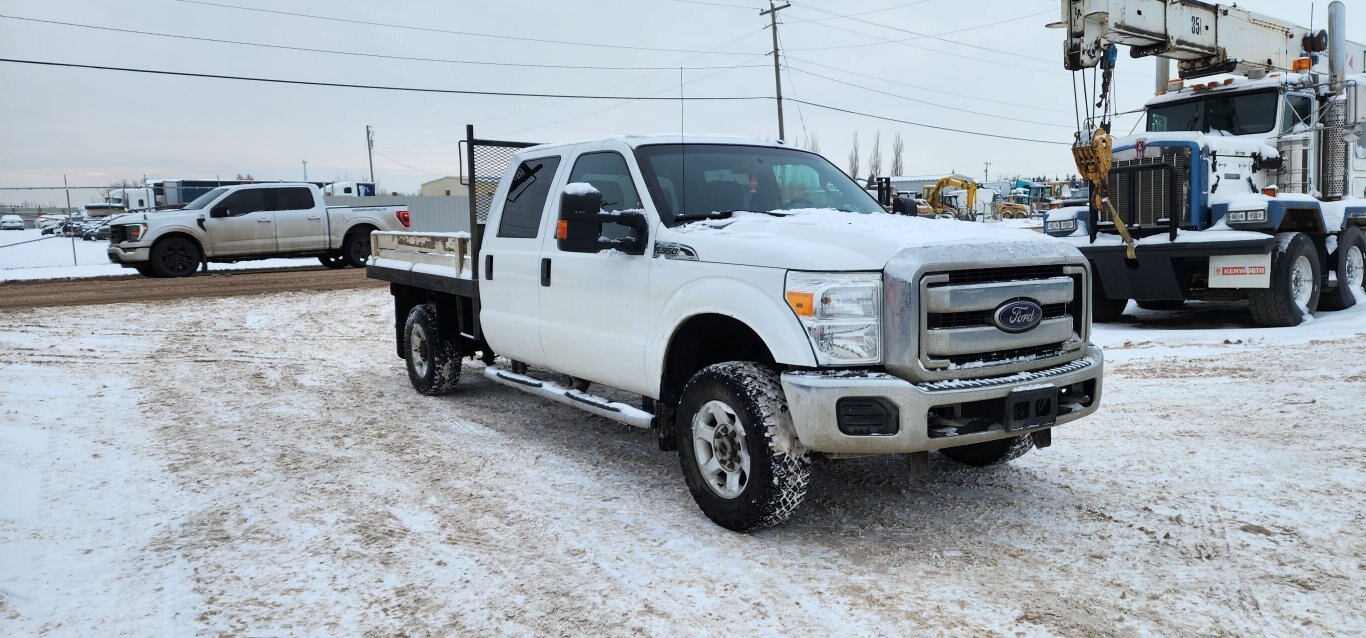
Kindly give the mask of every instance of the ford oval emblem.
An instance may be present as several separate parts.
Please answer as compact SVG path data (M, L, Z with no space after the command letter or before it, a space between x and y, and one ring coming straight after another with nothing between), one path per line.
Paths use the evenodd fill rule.
M1000 330L1010 333L1020 333L1028 331L1039 325L1043 318L1043 309L1038 303L1028 300L1018 300L1002 304L993 312L993 322Z

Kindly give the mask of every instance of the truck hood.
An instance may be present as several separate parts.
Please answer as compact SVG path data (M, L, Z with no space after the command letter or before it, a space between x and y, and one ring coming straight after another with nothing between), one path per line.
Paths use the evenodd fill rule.
M1004 251L1019 243L1059 242L1040 233L1001 227L997 224L921 218L890 214L862 214L823 209L782 210L777 214L738 212L726 219L700 221L660 230L657 250L679 248L693 252L699 261L800 270L855 271L881 270L890 259L903 249L942 245L962 245L965 258L975 253Z

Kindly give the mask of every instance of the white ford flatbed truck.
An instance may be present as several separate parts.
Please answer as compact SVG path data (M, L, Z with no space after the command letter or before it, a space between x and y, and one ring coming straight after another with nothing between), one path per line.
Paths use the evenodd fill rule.
M392 283L397 347L413 387L428 396L455 391L463 357L480 357L490 380L657 433L660 449L678 450L686 484L702 511L717 524L742 532L786 521L805 497L812 458L906 453L911 473L927 473L931 449L971 466L992 465L1051 444L1051 429L1096 411L1101 394L1102 354L1089 340L1090 271L1076 248L1036 233L888 214L860 187L820 155L776 144L730 138L649 136L530 147L514 154L493 195L486 222L469 233L376 232L367 276ZM638 394L639 404L618 397Z
M329 268L363 267L370 253L370 232L399 230L410 226L410 215L405 206L327 206L317 185L302 183L265 183L217 187L180 209L122 215L110 221L110 244L107 251L110 261L152 277L192 276L201 264L285 257L316 257Z

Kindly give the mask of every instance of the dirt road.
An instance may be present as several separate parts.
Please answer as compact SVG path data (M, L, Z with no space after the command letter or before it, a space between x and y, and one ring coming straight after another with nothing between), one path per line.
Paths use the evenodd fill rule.
M363 270L350 268L333 270L319 266L312 268L210 271L186 278L156 279L134 274L128 276L73 279L0 282L0 310L136 302L149 302L190 298L239 296L291 291L322 291L385 286L383 282L367 279Z

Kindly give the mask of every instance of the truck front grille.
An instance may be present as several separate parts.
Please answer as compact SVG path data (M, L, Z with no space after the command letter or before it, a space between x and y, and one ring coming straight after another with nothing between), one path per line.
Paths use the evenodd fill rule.
M127 240L127 235L126 229L124 226L114 225L109 228L109 238L111 244L117 244Z
M1189 225L1190 152L1187 147L1164 147L1149 148L1142 158L1116 159L1109 175L1110 199L1122 219L1132 226L1143 228L1167 228L1174 215L1179 226ZM1104 221L1109 216L1101 216Z
M1079 356L1087 338L1087 310L1084 306L1089 290L1084 268L1076 266L1049 265L976 269L927 273L919 283L923 312L919 326L919 365L928 375L951 374L959 378L977 378L1037 369L1058 364ZM1029 300L1039 304L1044 312L1040 323L1032 329L1021 333L1009 333L996 326L993 318L997 308L1018 300Z

